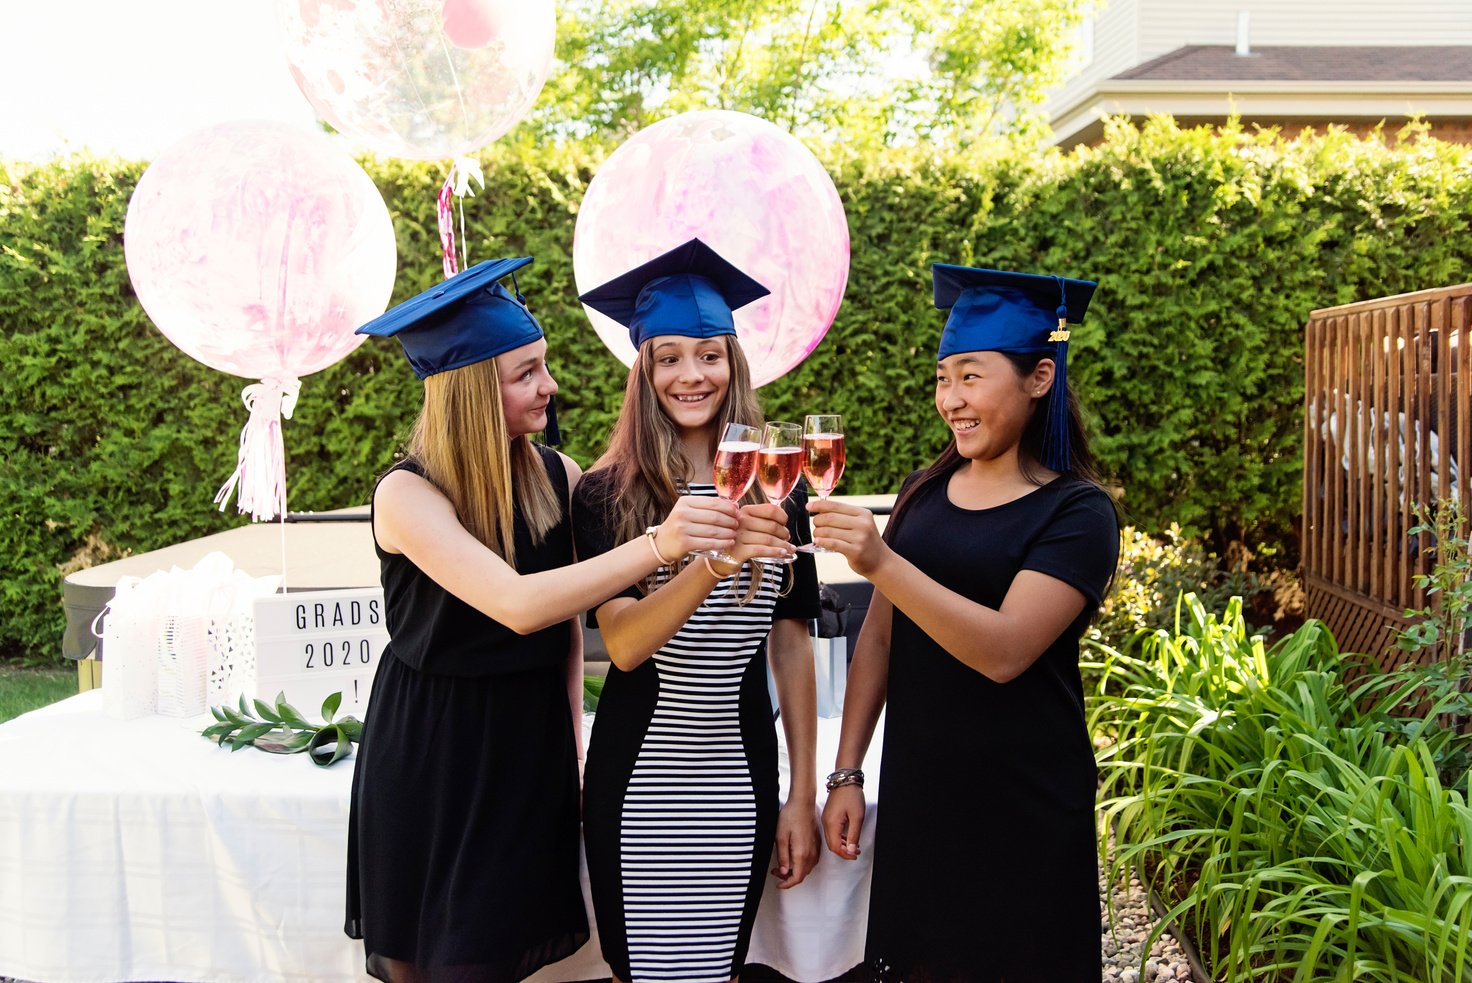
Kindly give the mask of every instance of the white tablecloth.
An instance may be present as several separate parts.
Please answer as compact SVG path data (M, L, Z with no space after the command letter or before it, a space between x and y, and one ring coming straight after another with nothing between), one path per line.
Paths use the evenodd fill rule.
M0 725L0 974L47 983L78 981L364 981L362 945L343 935L346 833L353 758L323 769L301 756L271 756L251 749L231 754L198 736L204 721L151 717L119 722L101 714L100 691L88 692ZM861 961L868 902L876 781L869 781L870 801L860 860L845 863L827 852L809 880L786 892L769 884L760 907L748 958L802 982L834 978ZM608 977L595 941L532 979L545 982ZM825 774L834 758L839 720L820 720L818 771ZM875 776L882 733L877 733L866 771Z

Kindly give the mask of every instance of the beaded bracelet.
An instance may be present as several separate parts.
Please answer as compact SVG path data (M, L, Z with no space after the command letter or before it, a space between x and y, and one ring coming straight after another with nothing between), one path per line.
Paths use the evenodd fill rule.
M854 768L840 768L829 774L825 781L825 788L830 792L847 785L856 785L863 788L865 777L862 769Z

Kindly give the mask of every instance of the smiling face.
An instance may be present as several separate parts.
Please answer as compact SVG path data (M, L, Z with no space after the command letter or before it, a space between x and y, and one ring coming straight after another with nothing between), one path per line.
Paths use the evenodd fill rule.
M996 352L962 352L938 361L935 394L936 409L954 434L960 456L971 460L990 461L1015 452L1039 399L1046 396L1053 382L1054 362L1043 358L1031 372L1023 373L1003 354Z
M496 357L498 380L508 436L512 438L541 431L547 426L547 401L559 390L545 363L547 345L545 339L538 339Z
M651 339L652 367L650 381L661 408L670 421L682 430L702 429L712 425L725 400L731 378L731 364L728 348L728 335L709 338L693 338L677 335L663 335Z

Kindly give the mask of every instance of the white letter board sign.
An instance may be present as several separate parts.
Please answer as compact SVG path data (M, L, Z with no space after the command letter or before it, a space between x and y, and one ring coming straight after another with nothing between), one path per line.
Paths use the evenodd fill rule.
M256 652L256 697L270 704L279 692L285 692L286 701L311 720L319 719L323 700L336 691L343 694L337 716L352 715L362 720L368 705L373 676L389 638L385 625L382 587L277 594L257 599L254 608Z

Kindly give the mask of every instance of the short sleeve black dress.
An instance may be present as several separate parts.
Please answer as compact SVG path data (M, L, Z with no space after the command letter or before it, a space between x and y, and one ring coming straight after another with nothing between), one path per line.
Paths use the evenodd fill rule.
M584 790L584 834L593 901L604 958L619 978L632 983L655 980L727 982L741 971L773 850L778 809L777 740L766 682L766 638L776 618L810 619L818 615L816 570L811 555L801 555L791 567L750 563L720 582L669 643L629 673L610 666L588 748ZM614 547L610 472L594 470L579 482L574 508L579 556L586 559ZM809 540L804 496L799 492L787 502L790 535L797 544ZM686 493L715 495L712 485L691 485ZM744 600L755 571L761 579L753 598ZM667 566L656 573L656 584L664 584L672 574ZM619 596L642 597L637 587Z
M517 981L579 949L589 937L579 881L579 782L565 672L570 638L567 622L522 636L452 596L404 557L378 550L390 641L376 675L353 783L348 848L346 933L365 942L368 973L387 981L389 960L408 964L419 981ZM519 511L515 518L516 567L523 575L556 568L572 562L572 535L567 514L540 544L533 544ZM556 452L538 448L560 500L568 502L566 471ZM423 474L411 460L397 466Z
M897 608L893 618L867 947L868 962L879 979L1077 983L1101 979L1100 918L1095 827L1096 769L1085 721L1078 642L1113 574L1119 549L1116 513L1107 495L1092 484L1061 476L1015 501L983 510L967 510L950 502L945 478L916 493L899 522L892 547L930 578L980 604L997 609L1020 570L1038 571L1074 587L1089 600L1085 610L1028 669L1010 683L996 683L952 657Z

